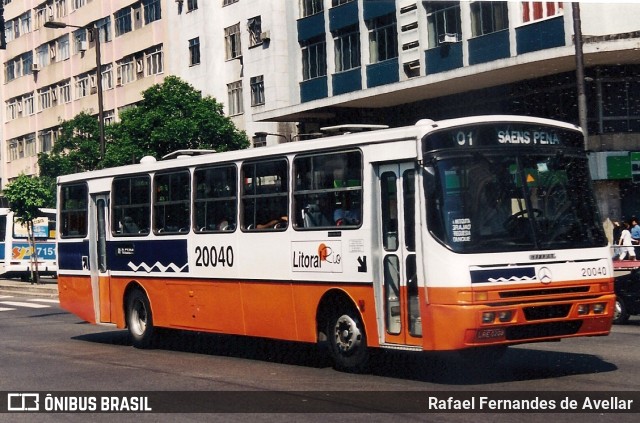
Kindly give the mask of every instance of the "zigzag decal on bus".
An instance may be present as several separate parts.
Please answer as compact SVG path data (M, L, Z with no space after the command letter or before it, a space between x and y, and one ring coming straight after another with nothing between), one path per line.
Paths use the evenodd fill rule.
M180 273L184 271L188 272L188 264L184 264L182 267L178 267L176 264L172 263L166 266L159 262L157 262L151 267L144 262L138 265L137 265L129 261L128 265L132 270L138 272L142 267L148 274L155 270L160 272L165 273L169 270L171 270L176 273Z

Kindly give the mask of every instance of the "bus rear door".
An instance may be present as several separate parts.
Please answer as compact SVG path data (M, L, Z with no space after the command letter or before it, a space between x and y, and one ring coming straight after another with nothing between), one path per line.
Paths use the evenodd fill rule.
M108 205L109 197L108 193L94 194L91 197L90 224L90 239L89 264L94 306L97 314L96 319L97 322L111 322L110 303L110 279L108 271L107 262L106 240L108 216Z
M382 288L385 329L385 342L406 345L422 345L422 324L419 305L415 242L415 162L380 164L377 174L380 192L379 219L382 253L381 271L383 287Z

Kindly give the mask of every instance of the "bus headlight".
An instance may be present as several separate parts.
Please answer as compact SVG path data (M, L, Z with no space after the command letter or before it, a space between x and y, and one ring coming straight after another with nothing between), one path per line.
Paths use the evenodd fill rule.
M498 313L498 320L501 322L510 322L513 316L513 312L508 310L509 311L502 311Z
M496 316L494 312L483 312L482 315L482 323L486 324L491 323L493 323L495 320L495 316Z
M605 310L605 304L603 303L598 303L593 305L592 310L594 314L603 314Z
M589 313L590 308L588 304L579 304L577 309L578 315L585 315Z

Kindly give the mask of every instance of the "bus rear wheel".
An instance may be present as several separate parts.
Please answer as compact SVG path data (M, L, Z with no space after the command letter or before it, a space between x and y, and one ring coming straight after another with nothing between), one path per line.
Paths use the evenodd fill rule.
M329 319L327 332L331 355L334 361L335 368L342 371L351 372L361 372L365 370L368 363L369 353L367 346L366 336L360 315L352 309L344 309L337 312Z
M127 325L132 341L133 346L137 348L148 348L153 345L154 333L153 319L149 301L145 293L138 289L134 289L127 297Z

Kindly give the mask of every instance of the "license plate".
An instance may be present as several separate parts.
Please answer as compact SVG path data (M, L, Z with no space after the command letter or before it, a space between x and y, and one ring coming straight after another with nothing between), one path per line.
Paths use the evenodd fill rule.
M494 328L490 329L482 329L477 332L477 337L478 339L482 339L501 338L505 336L505 330L502 328Z

